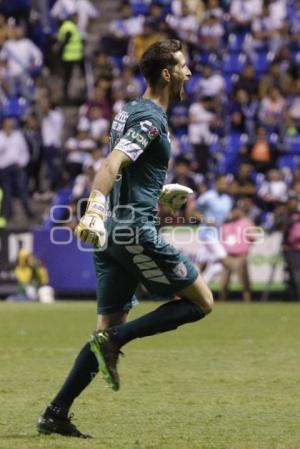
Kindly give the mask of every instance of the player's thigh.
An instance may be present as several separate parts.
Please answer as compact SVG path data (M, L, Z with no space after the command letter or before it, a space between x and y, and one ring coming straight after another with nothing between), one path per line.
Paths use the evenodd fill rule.
M214 301L212 292L204 281L200 274L199 274L195 281L190 285L184 289L178 292L178 296L182 298L187 299L192 302L198 305L205 314L210 313L212 309Z
M123 319L123 315L127 314L132 307L137 301L135 293L138 283L138 279L125 269L118 261L111 258L106 252L104 253L98 252L100 253L95 253L95 262L97 282L97 313L101 316L110 316L112 318L102 319L102 323L109 322L115 320Z

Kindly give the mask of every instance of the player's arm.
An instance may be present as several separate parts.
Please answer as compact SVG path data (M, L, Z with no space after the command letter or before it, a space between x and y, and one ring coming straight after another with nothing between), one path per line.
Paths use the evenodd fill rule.
M120 170L126 166L131 162L130 158L124 153L115 149L109 155L102 163L100 168L96 174L92 186L92 190L96 190L100 192L106 197L111 191L116 180L116 178Z
M105 218L105 209L106 197L111 191L120 170L131 162L135 162L138 158L147 148L151 142L159 136L159 129L155 126L155 118L141 116L135 117L125 133L116 145L114 149L101 165L99 171L96 175L93 184L86 211L75 230L75 234L83 241L99 247L104 247L106 240L106 232L104 224Z
M130 163L130 158L124 153L115 149L109 155L102 163L101 166L94 179L91 192L86 210L84 215L81 219L75 230L75 235L80 238L83 242L95 245L99 247L104 247L106 240L106 232L104 224L106 213L105 207L106 197L111 191L116 180L117 176L121 169Z

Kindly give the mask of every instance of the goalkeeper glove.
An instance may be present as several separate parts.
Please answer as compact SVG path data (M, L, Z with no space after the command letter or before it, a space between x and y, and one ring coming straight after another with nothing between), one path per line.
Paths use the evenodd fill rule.
M176 210L181 208L185 204L187 200L189 195L193 194L193 190L188 187L178 184L167 184L163 186L163 187L159 197L159 202L160 204L169 208L172 210Z
M106 242L107 237L107 233L104 225L104 221L106 216L105 207L105 196L100 192L96 190L93 190L90 195L87 207L84 216L80 220L78 224L75 229L75 235L81 240L85 243L93 245L100 248L104 247Z

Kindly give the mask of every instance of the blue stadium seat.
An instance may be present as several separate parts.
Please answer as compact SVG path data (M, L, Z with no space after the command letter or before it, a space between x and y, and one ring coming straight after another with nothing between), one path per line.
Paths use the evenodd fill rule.
M23 98L19 98L14 96L9 99L5 104L2 104L2 109L1 113L2 117L12 117L20 119L20 118L24 117L26 113L28 108L28 104L26 100Z
M234 133L230 133L225 139L224 145L224 149L225 153L229 154L233 154L239 152L240 148L248 143L249 138L248 135L244 134Z
M150 2L149 1L137 0L131 0L130 3L132 7L134 17L135 16L142 15L146 15L148 14Z
M242 53L237 53L233 52L235 53L228 53L224 55L223 60L223 71L227 73L240 73L243 69L246 62L246 55Z
M123 56L110 56L110 60L113 65L120 70L123 70L124 66Z
M188 96L188 97L192 97L194 94L201 77L199 74L194 74L187 82L185 85L185 91Z
M241 52L243 48L244 41L247 34L243 33L244 32L240 33L236 32L237 33L230 33L228 37L228 46L227 46L230 51L230 53L237 52Z
M295 171L295 170L300 168L300 158L299 156L289 155L285 155L287 156L282 156L278 158L277 163L277 167L281 169L283 168L287 168L291 170L291 171Z
M230 94L234 85L237 80L237 75L235 74L228 73L224 73L223 75L225 83L225 90L227 94Z
M52 213L44 220L43 225L43 229L50 229L61 220L66 212L66 206L70 204L72 192L72 187L67 187L58 191L53 199L51 206Z
M221 174L234 174L237 172L240 162L239 155L237 154L230 155L225 153L224 152L223 157L220 157L217 166L217 172Z
M259 51L260 52L257 52L254 61L253 59L253 64L255 71L255 72L260 74L265 73L268 69L270 61L270 53L267 51Z
M284 139L284 144L283 146L284 150L293 155L300 155L300 134L298 134L294 136L286 136Z

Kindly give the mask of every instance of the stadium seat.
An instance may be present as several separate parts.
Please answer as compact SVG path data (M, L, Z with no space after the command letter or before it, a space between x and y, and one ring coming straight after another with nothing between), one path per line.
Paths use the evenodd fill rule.
M224 55L223 60L223 70L224 72L233 74L234 73L240 73L243 69L246 62L246 55L242 53L237 53L233 52L235 53L228 53Z
M23 98L19 98L14 96L9 99L6 103L2 104L1 110L2 108L1 115L3 117L12 117L20 119L20 118L24 117L27 111L28 107L27 101Z
M224 151L229 154L230 153L234 153L239 152L239 151L241 147L242 146L246 145L249 139L248 135L244 134L236 133L231 133L225 138L224 147Z
M223 75L225 83L225 90L227 94L230 94L234 85L237 80L237 75L235 74L228 73L224 73Z
M292 171L294 171L300 168L300 158L299 156L289 155L285 155L287 156L282 156L278 158L277 163L277 167L280 169L287 168L291 170Z
M283 149L289 153L290 153L293 155L300 155L300 134L298 134L294 136L286 136L284 139Z
M257 52L253 61L253 64L256 74L260 74L265 73L268 69L270 61L270 53L266 51L260 51L258 52Z
M185 85L185 91L188 96L191 99L194 95L198 84L201 78L202 77L198 74L194 74L187 82Z
M146 1L138 0L131 0L130 3L132 7L134 17L135 16L142 15L146 15L148 14L150 2L145 0Z
M110 60L113 65L118 69L121 71L122 69L123 71L124 65L123 56L110 56Z
M66 212L66 208L70 203L72 192L72 188L67 187L57 192L57 193L53 199L51 206L52 213L47 217L43 223L43 229L50 229L56 224L60 222Z
M243 48L244 41L247 34L243 33L237 33L239 32L235 33L230 33L228 37L228 48L230 51L230 53L237 52L241 52Z

